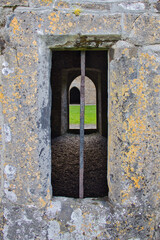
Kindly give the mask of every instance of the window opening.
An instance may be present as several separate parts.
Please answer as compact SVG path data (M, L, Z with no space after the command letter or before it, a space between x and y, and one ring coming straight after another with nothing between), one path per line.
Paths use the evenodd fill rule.
M70 89L70 104L80 104L80 90L76 87L74 87Z
M97 96L96 92L96 88L92 80L86 76L85 77L85 107L84 124L84 128L87 129L97 129L97 107L96 100ZM69 129L80 129L80 90L81 76L77 76L72 82L69 88Z
M80 197L103 197L108 194L107 179L107 97L107 51L85 51L86 61L82 60L84 57L83 52L79 51L53 51L52 60L52 72L51 77L52 99L51 122L52 154L52 176L53 196ZM86 76L93 80L94 85L95 84L97 96L96 100L97 110L97 132L92 134L84 130L84 120L83 116L84 108L84 101L83 84L82 84L80 93L83 94L80 98L81 100L81 121L80 134L68 132L69 128L69 88L73 80L80 75L84 78ZM85 66L82 67L83 63Z

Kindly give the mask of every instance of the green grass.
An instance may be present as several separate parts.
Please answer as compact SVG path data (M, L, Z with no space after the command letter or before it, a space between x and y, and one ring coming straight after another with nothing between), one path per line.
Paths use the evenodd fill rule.
M86 105L85 108L85 124L96 124L96 105ZM70 124L80 124L80 105L70 105L69 108L69 120Z

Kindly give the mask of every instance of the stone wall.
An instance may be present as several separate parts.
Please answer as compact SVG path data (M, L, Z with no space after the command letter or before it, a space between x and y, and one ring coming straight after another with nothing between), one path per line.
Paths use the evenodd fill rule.
M86 239L139 240L160 239L159 230L159 209L160 205L159 182L160 173L159 168L159 113L160 51L160 2L156 0L126 0L86 1L18 0L1 0L0 5L0 167L0 239L9 240L19 240ZM109 188L109 197L101 199L73 199L57 197L52 198L51 175L50 111L51 106L50 85L51 53L52 49L71 49L75 50L88 49L104 49L109 51L109 104L108 167L107 177Z

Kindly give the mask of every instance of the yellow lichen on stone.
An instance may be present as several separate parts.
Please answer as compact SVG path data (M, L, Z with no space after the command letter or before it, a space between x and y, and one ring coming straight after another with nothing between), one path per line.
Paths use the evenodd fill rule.
M69 8L69 4L63 1L59 1L61 2L58 2L58 7L65 8Z
M127 192L121 191L122 203L124 202L128 199L129 195L129 193Z
M52 0L39 0L40 2L40 4L47 6L48 6L54 1Z
M55 33L56 30L58 26L57 25L59 22L60 16L59 18L59 13L52 12L48 17L48 18L50 21L49 29L50 27L51 29L50 33L53 33L51 34Z
M0 102L1 100L1 99L5 98L4 97L3 93L0 93Z
M142 180L142 177L138 176L137 178L135 177L131 177L131 178L134 182L136 188L140 188L139 182L141 178Z
M72 12L77 16L79 16L81 12L81 9L77 8Z
M20 23L19 25L18 21L16 17L14 19L13 17L13 21L12 19L10 26L13 28L13 32L15 35L16 31L20 31Z
M70 27L72 27L73 23L71 22L69 22L68 25Z
M49 20L51 20L51 22L58 22L59 20L59 14L58 14L54 12L52 12L48 17Z
M42 197L39 198L39 203L42 208L46 206L47 203L46 203Z

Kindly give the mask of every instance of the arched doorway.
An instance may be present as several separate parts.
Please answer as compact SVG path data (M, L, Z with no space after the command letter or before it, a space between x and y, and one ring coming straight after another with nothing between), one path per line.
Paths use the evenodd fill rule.
M97 98L96 87L94 83L89 77L85 76L85 112L84 117L85 123L84 128L87 129L97 129ZM80 129L80 88L81 76L78 76L72 81L69 87L69 113L69 129Z
M70 104L80 104L80 92L78 88L76 87L72 87L70 90Z

